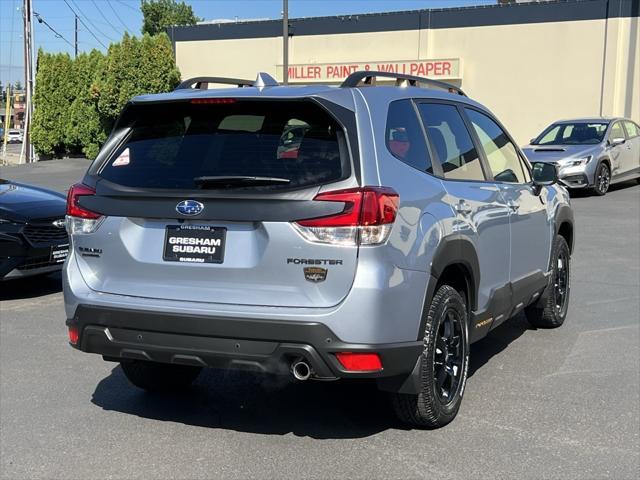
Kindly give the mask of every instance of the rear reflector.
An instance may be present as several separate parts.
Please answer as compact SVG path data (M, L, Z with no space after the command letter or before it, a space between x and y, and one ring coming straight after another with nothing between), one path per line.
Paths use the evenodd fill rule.
M79 336L79 332L77 328L75 327L69 327L68 330L69 342L74 345L78 345Z
M191 104L228 104L235 103L237 99L231 98L197 98L190 101Z
M341 352L335 354L339 362L346 371L379 371L383 370L382 363L378 354L376 353Z
M302 235L308 240L319 243L328 243L346 245L373 245L384 243L389 235L397 214L399 202L399 196L393 189L386 187L364 187L359 188L320 193L315 197L314 201L344 202L343 211L332 216L299 220L295 224Z

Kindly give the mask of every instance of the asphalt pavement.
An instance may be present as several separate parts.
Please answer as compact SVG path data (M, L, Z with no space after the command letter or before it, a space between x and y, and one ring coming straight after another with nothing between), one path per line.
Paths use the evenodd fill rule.
M629 183L614 187L605 197L576 196L573 200L577 227L569 314L564 326L555 330L535 330L519 315L471 347L470 377L460 413L451 425L436 431L408 429L395 420L385 397L369 384L333 382L292 383L288 379L235 372L207 371L188 393L154 397L129 385L117 364L104 362L99 356L77 352L68 346L59 276L0 284L0 479L269 478L567 478L639 478L640 461L640 185ZM88 162L76 159L0 169L0 176L63 190L80 179Z

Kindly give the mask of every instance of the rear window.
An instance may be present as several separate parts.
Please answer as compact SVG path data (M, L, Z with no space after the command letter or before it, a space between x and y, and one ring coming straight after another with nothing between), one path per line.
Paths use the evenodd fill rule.
M143 188L189 189L198 188L195 177L242 176L273 177L290 180L285 184L242 188L265 189L289 189L323 184L342 180L350 176L350 163L344 133L332 116L321 107L309 101L238 101L234 103L214 104L168 103L133 106L126 114L131 124L131 131L127 139L106 161L100 173L101 177L124 186Z

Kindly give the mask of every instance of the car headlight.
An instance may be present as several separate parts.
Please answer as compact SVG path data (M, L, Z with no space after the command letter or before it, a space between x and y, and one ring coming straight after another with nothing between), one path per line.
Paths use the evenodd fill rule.
M573 159L567 160L565 166L569 166L573 167L576 166L585 166L591 161L592 157L591 155L583 158L577 159Z

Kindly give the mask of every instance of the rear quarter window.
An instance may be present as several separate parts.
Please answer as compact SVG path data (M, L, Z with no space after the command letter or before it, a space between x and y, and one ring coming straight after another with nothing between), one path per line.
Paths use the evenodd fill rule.
M310 101L281 102L271 101L239 101L225 104L193 104L187 102L139 105L127 116L132 119L128 136L103 165L99 173L102 178L124 186L141 188L198 189L195 178L206 176L254 176L283 178L290 181L286 185L251 187L263 189L282 189L299 188L339 181L350 176L350 157L342 128L326 110Z

